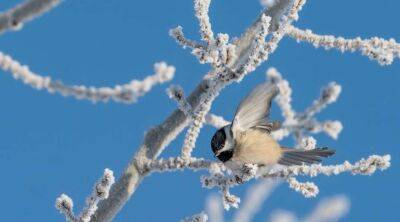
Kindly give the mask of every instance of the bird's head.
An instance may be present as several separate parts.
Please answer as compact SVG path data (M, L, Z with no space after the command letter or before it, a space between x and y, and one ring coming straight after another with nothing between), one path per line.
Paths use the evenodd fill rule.
M216 132L212 138L211 143L211 147L213 152L217 158L223 162L225 162L229 160L233 155L233 149L229 148L227 144L227 135L226 130L227 132L227 127L224 127L220 129L216 131Z

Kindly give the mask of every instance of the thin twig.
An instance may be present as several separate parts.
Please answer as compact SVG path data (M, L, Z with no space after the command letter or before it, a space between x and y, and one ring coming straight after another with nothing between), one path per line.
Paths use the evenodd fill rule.
M22 28L23 24L41 15L55 7L62 2L60 0L28 0L23 3L5 12L0 14L0 34L9 30L18 30Z

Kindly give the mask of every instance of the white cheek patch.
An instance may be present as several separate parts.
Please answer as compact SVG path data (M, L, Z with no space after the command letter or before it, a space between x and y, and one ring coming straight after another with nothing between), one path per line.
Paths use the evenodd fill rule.
M231 133L230 125L224 127L224 130L226 137L224 149L225 150L235 149L234 148L235 143Z
M226 151L234 149L235 143L231 133L230 126L230 125L224 127L224 132L226 137L225 139L223 148L217 151L216 156L217 156L221 153L225 151Z

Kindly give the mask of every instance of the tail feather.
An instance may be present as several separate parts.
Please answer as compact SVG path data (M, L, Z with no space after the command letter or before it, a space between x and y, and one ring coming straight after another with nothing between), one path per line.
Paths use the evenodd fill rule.
M303 162L308 163L317 163L321 161L321 158L319 156L315 156L311 155L308 153L296 153L288 152L284 154L285 156L285 158L292 159Z
M282 156L279 160L278 163L284 165L290 166L291 165L296 165L311 164L318 163L322 161L321 157L328 157L334 154L335 154L335 150L324 147L325 148L318 148L310 150L298 149L291 149L283 148L283 152Z

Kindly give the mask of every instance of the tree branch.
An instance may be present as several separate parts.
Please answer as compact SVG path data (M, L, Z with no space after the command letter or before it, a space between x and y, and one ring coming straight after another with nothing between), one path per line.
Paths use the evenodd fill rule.
M375 37L368 39L362 39L359 37L352 39L346 39L342 37L338 37L331 35L322 35L314 34L310 29L303 30L293 26L288 26L287 31L287 35L292 38L293 38L299 42L306 42L310 43L317 48L321 47L328 50L334 48L339 50L342 52L348 51L352 52L356 51L360 51L362 55L366 56L373 60L377 61L381 65L391 65L395 58L400 58L400 44L393 39L386 40L382 38Z
M101 101L106 102L111 99L116 102L131 103L136 102L138 98L149 92L154 85L160 84L169 81L173 78L175 71L175 67L167 65L165 62L154 63L154 75L151 75L142 80L133 80L127 84L112 86L114 87L96 87L80 85L64 85L60 80L55 81L50 78L52 77L42 76L31 71L26 65L22 65L10 56L5 54L0 51L0 69L6 72L10 72L14 78L20 80L25 84L30 86L38 90L44 89L51 93L58 93L64 96L72 96L78 99L86 99L95 102Z
M0 15L0 34L9 30L16 30L22 28L23 24L39 16L57 6L62 1L58 0L28 0L23 3L1 14Z

